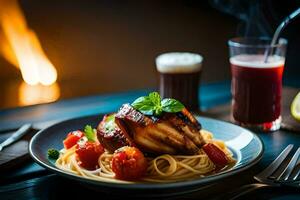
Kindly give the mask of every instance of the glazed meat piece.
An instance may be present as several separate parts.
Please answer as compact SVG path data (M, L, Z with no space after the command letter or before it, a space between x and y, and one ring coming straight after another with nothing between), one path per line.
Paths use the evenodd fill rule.
M186 136L190 139L195 143L197 147L201 147L204 143L204 141L200 132L201 128L201 126L197 120L196 120L186 109L181 112L177 113L166 113L162 116L162 120L160 121L167 122L171 125L182 134Z
M115 124L114 120L115 114L111 114L109 115L105 115L103 119L99 124L97 128L97 137L99 141L108 151L112 153L113 152L117 149L124 146L128 145L129 146L131 145L129 141L125 135L122 132L119 127Z
M201 126L195 118L185 109L178 113L165 113L157 119L151 118L141 113L128 104L124 104L116 115L115 118L115 122L124 134L125 133L129 137L129 141L144 151L153 153L184 154L196 154L205 142L204 141L200 132Z

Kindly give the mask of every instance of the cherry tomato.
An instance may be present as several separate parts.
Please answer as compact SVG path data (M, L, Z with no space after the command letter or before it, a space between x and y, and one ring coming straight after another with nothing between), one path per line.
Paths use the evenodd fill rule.
M224 152L215 145L211 143L208 143L203 146L203 149L210 159L218 168L222 168L228 164L228 160L227 157Z
M94 142L86 141L82 140L84 141L79 141L77 145L76 146L76 152L78 164L82 167L89 170L93 170L98 168L98 160L100 156L104 151L104 149L102 145L98 142Z
M84 136L84 133L82 131L78 130L77 131L73 131L68 134L66 138L63 142L65 149L68 149L72 147L77 144L78 140Z
M141 178L146 172L147 168L147 161L143 154L140 150L135 147L131 147L125 146L115 151L115 152L112 159L112 170L115 174L117 179L128 180L133 180Z

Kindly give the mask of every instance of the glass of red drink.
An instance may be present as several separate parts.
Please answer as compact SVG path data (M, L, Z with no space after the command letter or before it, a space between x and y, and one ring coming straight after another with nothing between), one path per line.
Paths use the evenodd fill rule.
M282 76L284 68L287 40L283 39L279 40L278 44L272 46L270 45L271 41L267 39L251 38L235 38L228 41L230 52L230 59L232 78L231 88L232 96L232 113L234 121L243 126L265 131L274 131L280 129L281 117L281 105L282 83Z

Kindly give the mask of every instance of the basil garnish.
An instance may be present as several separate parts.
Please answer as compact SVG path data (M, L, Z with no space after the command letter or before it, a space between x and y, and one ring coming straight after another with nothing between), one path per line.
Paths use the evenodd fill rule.
M156 92L152 92L147 96L140 97L133 102L132 105L133 107L141 112L146 115L153 115L158 116L162 114L162 112L168 112L173 113L181 111L184 107L182 103L177 100L170 98L166 98L162 100L161 99L160 95Z
M84 133L86 137L88 140L89 141L95 142L95 139L96 135L93 128L89 125L86 125L84 129Z

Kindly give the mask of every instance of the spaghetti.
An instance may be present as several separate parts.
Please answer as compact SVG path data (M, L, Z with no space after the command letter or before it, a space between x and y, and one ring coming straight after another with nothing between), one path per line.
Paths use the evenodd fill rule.
M196 155L172 155L166 154L153 158L147 157L148 165L146 175L140 180L146 182L166 182L190 179L197 177L202 177L208 174L214 173L216 170L216 166L209 158L205 152L202 150ZM77 163L75 151L75 146L67 150L65 149L62 150L60 156L55 163L57 167L65 171L81 176L92 179L101 181L116 182L125 182L130 183L129 181L125 181L117 179L114 179L115 175L112 169L111 165L113 154L106 151L99 157L98 162L99 168L93 171L87 170L83 168ZM218 140L214 140L211 133L201 129L201 133L206 141L212 143L219 147L226 155L230 163L234 162L231 152L227 148L223 141Z

